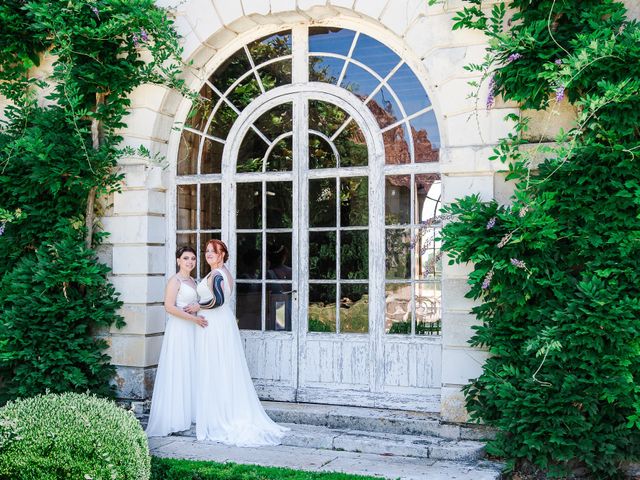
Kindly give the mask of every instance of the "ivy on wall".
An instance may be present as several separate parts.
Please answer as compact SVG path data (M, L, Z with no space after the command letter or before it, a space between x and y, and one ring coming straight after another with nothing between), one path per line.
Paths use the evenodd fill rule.
M98 200L118 190L122 178L117 169L118 158L132 151L121 147L122 137L116 132L124 126L129 103L128 95L141 84L154 83L185 90L177 76L180 71L180 48L168 12L156 6L152 0L4 0L0 5L0 94L8 100L0 130L0 249L3 253L0 269L0 369L2 400L48 391L94 391L101 394L112 394L109 382L115 372L104 352L107 342L95 335L96 329L123 325L116 292L106 277L110 269L98 261L96 251L106 234L97 229ZM42 58L52 62L52 71L47 79L35 76Z
M473 262L468 296L479 301L473 312L481 322L470 342L491 352L482 374L464 389L471 418L498 427L500 433L487 451L509 459L509 468L521 469L526 465L543 469L552 476L562 476L576 468L583 468L594 478L618 477L622 462L640 457L640 148L640 25L625 18L625 6L615 1L557 1L551 0L499 2L486 9L479 0L472 0L456 15L454 28L482 29L490 40L485 62L466 66L489 84L488 98L480 98L480 82L473 84L479 106L493 109L497 97L518 102L524 109L545 110L551 123L560 103L569 100L578 111L574 128L557 136L553 145L531 142L527 118L510 115L517 128L495 148L493 159L506 163L506 178L516 185L510 206L481 202L477 195L463 198L444 209L457 218L443 229L444 247L453 262Z

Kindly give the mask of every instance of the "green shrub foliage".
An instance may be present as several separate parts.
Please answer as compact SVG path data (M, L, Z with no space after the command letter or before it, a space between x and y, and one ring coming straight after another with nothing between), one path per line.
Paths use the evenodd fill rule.
M0 3L0 94L9 101L0 128L0 250L3 254L0 266L0 373L3 399L51 391L91 391L107 394L113 370L104 351L106 343L95 334L113 324L122 326L116 292L107 279L108 268L99 262L95 250L107 234L98 230L95 218L100 212L101 199L118 190L121 178L117 170L118 157L134 152L129 148L121 149L122 138L115 132L124 126L131 91L142 83L159 83L185 90L177 76L180 70L178 40L167 11L156 7L153 0L99 0L91 3L62 0L5 0ZM32 74L44 57L52 67L48 78ZM137 154L151 154L142 148Z
M511 469L528 461L556 476L576 467L587 468L594 478L618 477L620 462L639 458L640 446L640 180L640 25L624 18L624 6L615 2L512 1L507 7L497 3L489 13L481 11L476 0L457 14L456 28L479 28L492 38L485 64L467 67L493 79L487 105L492 108L495 94L521 102L528 108L549 110L549 122L566 92L577 111L576 127L559 135L553 148L527 143L527 120L510 116L516 123L515 133L500 141L493 158L508 163L507 178L516 184L511 206L482 202L476 195L459 200L444 210L457 218L443 230L444 247L454 262L474 262L468 297L480 300L473 311L481 322L471 344L488 348L492 355L484 366L482 375L466 387L467 408L472 418L499 427L500 433L487 451L509 459ZM507 11L515 13L511 22L506 22Z
M84 479L94 479L144 480L150 478L150 460L146 435L132 412L123 409L111 401L84 394L66 393L42 395L10 402L0 409L0 478L16 480L55 480L63 478Z

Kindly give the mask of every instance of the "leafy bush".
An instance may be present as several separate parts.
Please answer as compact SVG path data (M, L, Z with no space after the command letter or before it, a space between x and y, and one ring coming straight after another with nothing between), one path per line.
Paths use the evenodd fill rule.
M144 480L150 478L150 460L146 435L133 414L121 408L111 401L84 394L67 393L63 394L48 394L10 402L0 409L0 478L16 480L56 480L61 478L92 479Z

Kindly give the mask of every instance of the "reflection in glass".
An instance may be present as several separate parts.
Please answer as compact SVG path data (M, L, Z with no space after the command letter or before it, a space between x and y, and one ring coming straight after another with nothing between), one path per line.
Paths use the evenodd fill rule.
M406 229L386 229L386 279L409 279L411 276L411 243L410 230Z
M266 166L265 165L266 171L291 171L293 167L293 159L292 136L289 136L279 141L276 145L274 145L267 159Z
M366 166L368 163L368 152L365 137L361 130L355 121L351 121L336 138L334 142L339 154L341 167L358 166Z
M266 311L266 320L265 329L273 331L291 331L291 323L292 289L290 283L281 284L277 283L266 283L267 306Z
M309 80L311 81L335 84L337 83L339 77L344 64L344 60L332 57L318 56L309 56Z
M254 123L258 130L263 134L271 141L273 141L282 134L292 131L292 102L287 102L278 105L272 108L260 116Z
M369 329L368 312L369 303L368 300L368 284L341 284L340 289L340 306L339 310L340 318L340 331L346 333L367 333Z
M236 112L226 103L222 102L218 108L209 126L207 133L210 135L223 140L227 137L228 133L238 116Z
M200 229L206 230L209 229L217 229L221 228L221 185L218 183L214 184L202 184L201 188L200 209L201 207L200 225Z
M205 83L199 93L198 100L194 101L190 112L184 124L189 127L200 131L204 131L205 124L209 117L218 98L209 85Z
M308 320L308 332L336 332L336 286L333 284L309 284L309 291Z
M336 279L336 236L335 232L309 232L309 279Z
M266 36L248 44L248 49L255 65L257 66L273 58L281 57L292 53L291 47L292 43L291 35L291 31L287 30Z
M205 137L203 146L201 170L201 174L221 173L222 156L224 147L222 143L206 138Z
M204 233L200 234L200 239L199 262L200 267L199 270L199 278L201 279L209 273L211 269L207 262L205 257L206 245L207 242L212 239L221 239L221 236L219 232L214 233ZM195 249L195 243L194 246Z
M277 280L279 281L292 279L291 255L292 233L267 233L267 271L266 278L272 280Z
M189 131L184 130L181 137L179 147L177 159L177 175L188 175L197 173L198 152L201 138L201 136Z
M309 227L336 227L336 180L331 178L329 179L309 179Z
M250 75L239 83L227 96L231 103L241 111L262 93L257 80L254 75Z
M442 206L441 201L441 195L442 185L439 174L420 174L415 176L415 190L416 206L415 204L416 219L415 223L428 222L436 217L440 214L440 210Z
M348 115L343 109L331 103L319 100L309 100L309 129L317 131L330 138L347 119Z
M426 108L431 105L428 97L421 83L411 69L407 64L403 64L388 81L389 84L396 94L402 104L406 114L410 115Z
M440 335L441 327L441 300L440 281L436 282L421 282L415 284L416 332L417 335Z
M266 92L274 88L291 83L292 79L291 68L291 60L288 59L283 60L271 63L260 68L258 72Z
M368 177L350 177L340 179L341 192L340 190L341 202L341 226L363 226L368 225Z
M442 272L442 259L441 244L440 240L436 240L440 235L438 227L420 229L416 234L415 275L415 280L426 279L440 279Z
M261 330L261 296L261 284L243 283L239 281L235 284L236 292L236 316L238 320L238 325L241 330Z
M364 69L352 63L347 67L341 86L354 94L362 101L366 100L373 91L377 88L380 83L375 77Z
M322 138L316 135L309 135L309 168L313 169L324 168L335 168L337 165L337 161L329 144Z
M340 274L341 279L368 279L368 230L358 230L356 231L342 231L340 243L341 247L340 262L341 265Z
M238 153L236 169L238 173L251 172L261 172L263 168L263 160L268 148L268 144L252 129L250 128L243 139Z
M309 52L326 52L340 54L346 56L349 51L355 35L355 31L331 27L311 27L309 30Z
M385 333L392 334L410 334L412 318L411 311L411 283L387 283L385 287Z
M411 162L409 146L409 138L404 124L401 124L383 133L383 140L385 147L385 164L407 164Z
M367 104L367 106L371 111L376 119L381 129L395 123L404 117L398 105L387 88L383 87L377 92Z
M370 67L383 78L387 76L395 66L399 63L400 59L395 53L382 43L365 34L361 33L359 37L353 53L353 58Z
M415 161L418 163L433 162L437 162L439 158L440 138L434 111L430 111L410 121L415 151Z
M246 72L251 69L250 63L245 53L244 48L241 48L230 57L210 76L209 80L220 92L224 92L241 76Z
M196 233L178 233L176 236L176 247L178 248L184 246L189 246L196 249ZM177 266L176 269L177 272Z
M385 225L405 225L410 223L410 204L411 200L410 179L409 175L389 175L385 177Z
M177 230L195 230L197 227L197 185L177 185Z
M267 182L266 189L267 228L292 228L292 182Z
M237 276L238 280L244 280L249 279L253 280L262 278L262 233L237 233Z
M237 210L237 229L257 229L262 227L262 185L259 181L255 183L238 183L236 200Z

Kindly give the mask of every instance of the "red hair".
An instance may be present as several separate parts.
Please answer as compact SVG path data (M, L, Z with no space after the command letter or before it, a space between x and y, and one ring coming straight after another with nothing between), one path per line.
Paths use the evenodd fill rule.
M205 250L210 245L212 246L214 250L218 253L223 252L224 254L223 262L227 262L229 256L228 251L226 244L222 241L217 239L212 239L207 242L205 246Z

